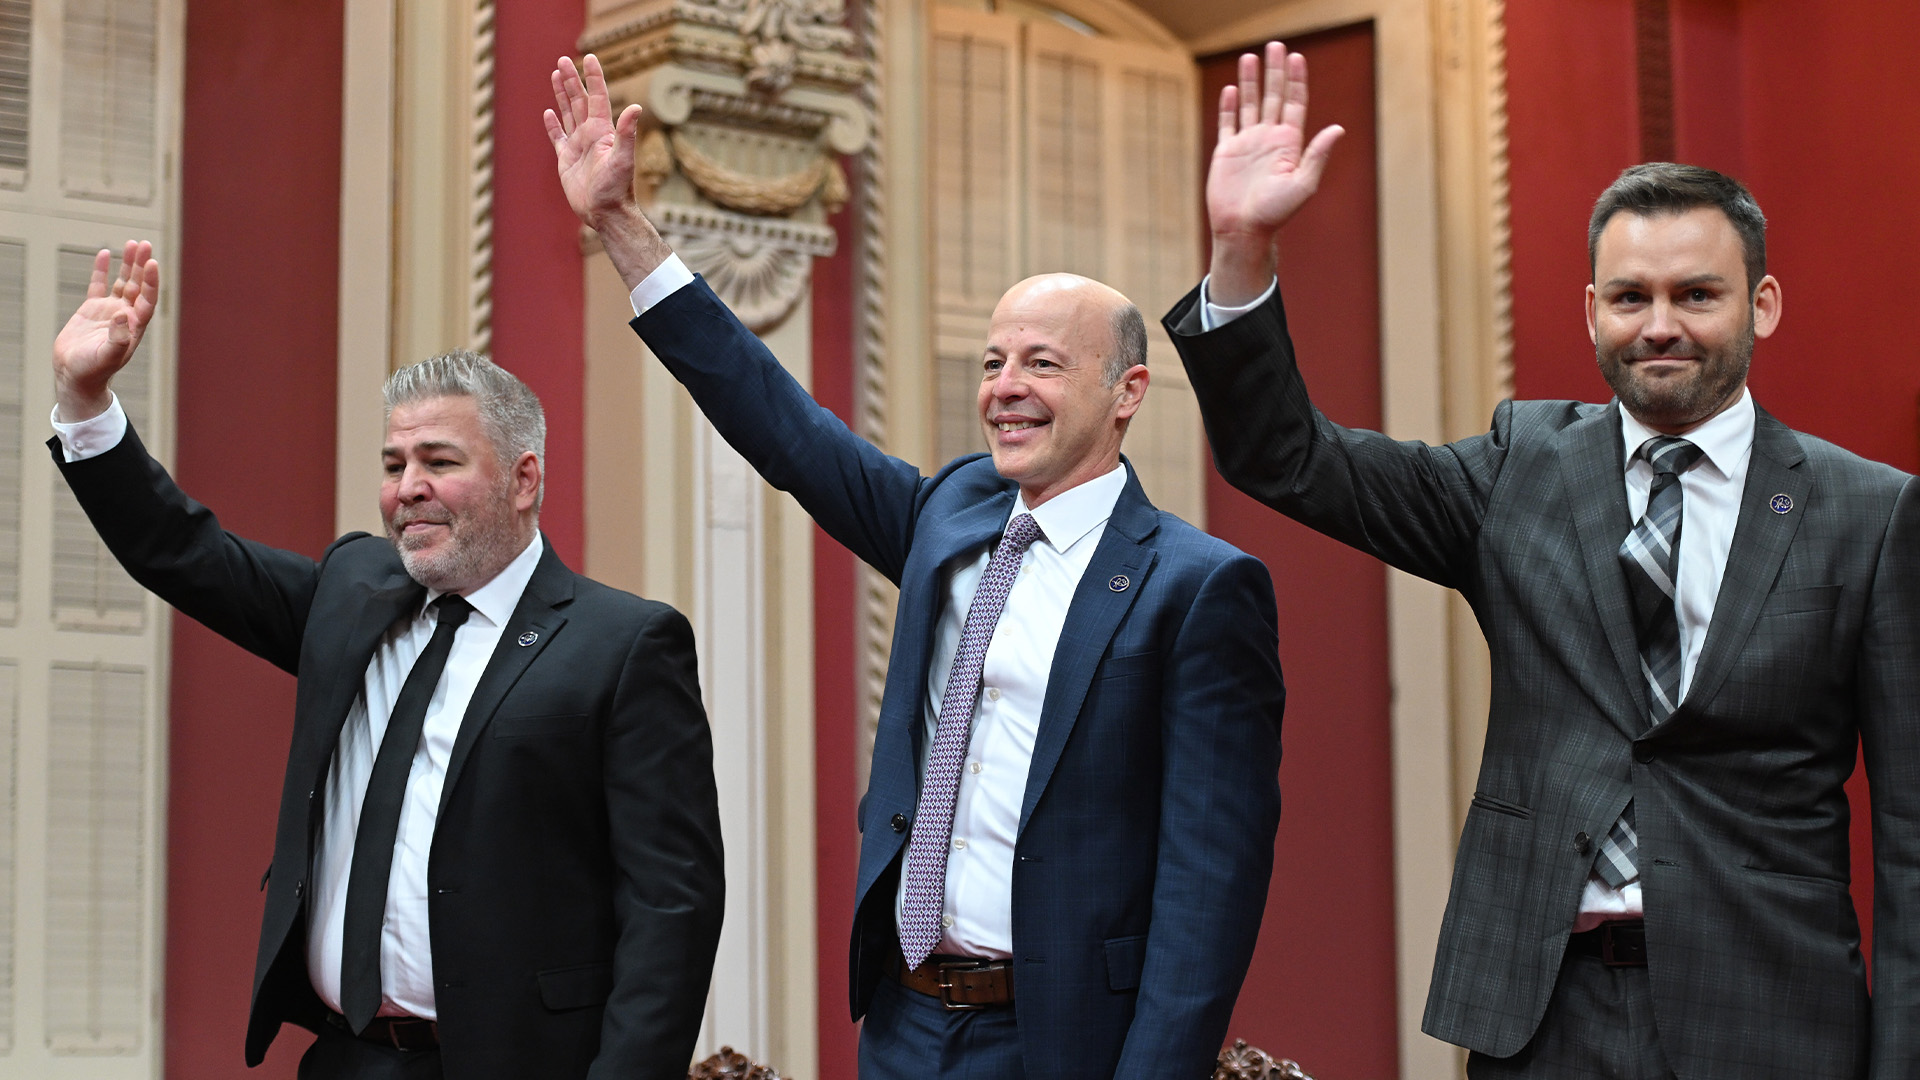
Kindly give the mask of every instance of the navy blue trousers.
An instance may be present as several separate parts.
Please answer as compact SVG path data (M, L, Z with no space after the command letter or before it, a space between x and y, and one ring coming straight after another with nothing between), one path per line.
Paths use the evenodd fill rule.
M859 1046L859 1075L862 1080L1025 1080L1014 1005L971 1011L948 1010L935 998L908 989L891 979L881 980L863 1023Z

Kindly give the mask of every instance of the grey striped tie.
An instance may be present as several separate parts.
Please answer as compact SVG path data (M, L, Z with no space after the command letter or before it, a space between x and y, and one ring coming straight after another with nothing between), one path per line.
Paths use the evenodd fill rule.
M1654 437L1642 445L1636 455L1648 461L1655 475L1643 516L1620 545L1619 553L1633 602L1642 669L1649 691L1649 727L1664 720L1677 708L1681 698L1682 656L1675 599L1684 492L1678 477L1700 459L1704 451L1683 438ZM1619 888L1637 876L1637 837L1631 801L1600 844L1594 870L1612 887Z

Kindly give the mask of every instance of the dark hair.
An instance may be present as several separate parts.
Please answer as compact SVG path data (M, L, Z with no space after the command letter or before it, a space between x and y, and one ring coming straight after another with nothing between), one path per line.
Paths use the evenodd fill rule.
M1143 317L1136 306L1129 302L1116 306L1111 315L1111 330L1116 348L1104 364L1102 375L1104 386L1115 386L1132 366L1148 364L1148 342Z
M1642 216L1677 214L1703 207L1717 208L1727 217L1741 240L1749 295L1755 291L1766 272L1765 218L1753 196L1739 181L1709 168L1655 161L1627 168L1601 195L1593 208L1588 235L1590 271L1596 266L1598 240L1611 218L1622 211Z

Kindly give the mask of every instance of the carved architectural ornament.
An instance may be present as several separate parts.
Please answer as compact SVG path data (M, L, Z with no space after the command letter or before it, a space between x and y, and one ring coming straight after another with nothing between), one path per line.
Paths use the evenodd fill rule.
M855 36L843 26L845 0L663 0L641 15L585 34L579 46L600 56L618 106L637 101L648 109L636 158L636 184L653 220L691 268L702 274L746 324L758 332L779 323L808 290L812 258L833 253L836 237L824 220L847 201L849 187L838 156L858 153L867 147L873 124L859 93L869 77L868 63L852 54Z

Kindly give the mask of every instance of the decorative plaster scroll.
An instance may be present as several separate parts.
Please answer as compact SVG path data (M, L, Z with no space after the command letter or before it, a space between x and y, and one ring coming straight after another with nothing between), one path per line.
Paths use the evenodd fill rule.
M749 84L763 93L778 94L792 83L801 48L823 51L839 51L851 47L854 36L838 23L845 17L842 0L746 0L747 8L739 24L739 32L752 42L748 50L751 63L747 75Z
M654 121L672 127L697 119L713 122L750 120L752 125L808 136L819 134L835 153L852 154L860 152L869 142L871 127L869 112L859 99L843 93L814 90L797 86L786 91L776 103L750 96L741 77L669 63L648 73L644 102Z
M660 203L650 212L656 226L691 269L705 276L716 293L749 328L759 333L783 320L809 288L812 258L833 253L837 236L829 226L762 217L751 217L719 210Z
M763 177L736 171L703 152L685 135L675 130L668 139L681 171L703 195L725 208L758 215L785 215L797 210L821 191L829 175L830 158L817 156L801 170L776 177Z

